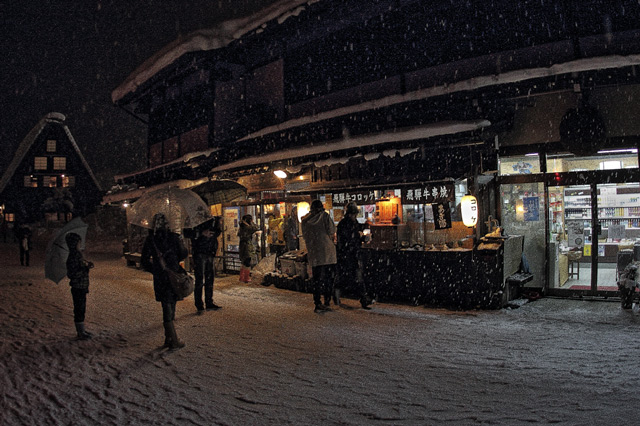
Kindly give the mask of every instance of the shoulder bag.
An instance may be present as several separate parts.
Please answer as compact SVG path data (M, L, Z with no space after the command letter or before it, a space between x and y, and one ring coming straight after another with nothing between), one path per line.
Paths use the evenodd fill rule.
M158 259L159 263L172 287L173 290L179 300L181 300L193 293L194 289L194 278L185 271L184 269L180 268L180 271L174 271L167 267L165 260L154 241L154 246Z

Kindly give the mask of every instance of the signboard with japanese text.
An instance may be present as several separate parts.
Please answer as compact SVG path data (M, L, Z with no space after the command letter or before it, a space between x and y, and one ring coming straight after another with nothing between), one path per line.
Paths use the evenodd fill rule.
M353 201L358 204L375 204L376 200L375 190L365 190L357 191L344 190L346 191L337 192L332 194L332 204L336 207L341 207L348 203Z
M451 214L450 209L448 203L431 203L433 212L435 228L436 230L443 229L448 229L452 227L451 218Z
M436 203L455 202L455 190L453 182L449 183L428 183L418 186L409 186L401 189L401 198L403 204L427 204Z
M540 221L539 208L539 197L523 197L524 217L524 221Z

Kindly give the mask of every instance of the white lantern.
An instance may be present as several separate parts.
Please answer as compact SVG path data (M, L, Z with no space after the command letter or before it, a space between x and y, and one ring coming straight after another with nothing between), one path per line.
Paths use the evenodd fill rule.
M472 227L476 226L478 218L478 210L477 201L476 197L468 194L462 198L461 203L461 212L464 225L468 227Z

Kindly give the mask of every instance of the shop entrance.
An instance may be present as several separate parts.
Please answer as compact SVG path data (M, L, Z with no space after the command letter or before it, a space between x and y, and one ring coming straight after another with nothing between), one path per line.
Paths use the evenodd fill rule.
M619 274L634 258L634 242L640 235L640 185L636 183L615 183L597 184L593 183L589 185L556 186L548 188L549 198L549 263L549 290L556 289L578 291L617 292L617 279Z

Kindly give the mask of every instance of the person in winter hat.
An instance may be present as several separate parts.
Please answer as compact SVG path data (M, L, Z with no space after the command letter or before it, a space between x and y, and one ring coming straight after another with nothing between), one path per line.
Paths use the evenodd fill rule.
M252 260L257 254L255 246L253 243L253 234L259 230L259 227L253 223L253 219L251 215L247 214L242 217L242 220L238 231L239 243L239 254L241 265L239 281L247 283L251 281L250 275Z
M92 334L86 331L84 324L86 309L86 301L89 290L89 270L94 267L93 263L84 259L83 255L78 248L81 241L80 235L71 232L65 236L65 240L69 249L69 253L66 261L67 275L70 280L71 291L74 309L74 321L78 340L86 340L91 338Z
M163 346L172 349L182 348L186 345L178 339L174 325L176 305L178 298L174 292L170 282L161 265L160 256L164 259L167 268L177 272L182 269L179 262L186 258L188 253L181 236L170 231L167 219L161 212L153 217L153 226L144 242L141 257L141 263L144 270L153 274L153 282L156 301L161 303L163 314L163 323L165 334L165 341Z
M335 275L336 255L336 248L334 243L336 228L333 220L325 210L321 200L314 200L311 204L309 213L301 219L302 234L305 240L308 253L307 258L312 269L313 281L313 298L315 306L315 312L319 312L331 310L329 306L333 291ZM321 298L323 295L326 303L322 304Z
M216 217L204 227L198 230L197 237L192 240L192 244L194 263L194 273L195 277L194 298L195 306L198 313L202 313L206 307L207 310L216 310L221 308L213 302L213 291L215 271L214 266L214 258L218 248L218 238L222 232L222 228L220 222L220 218ZM203 287L204 289L204 304L202 298Z
M360 254L361 246L365 239L363 232L366 225L360 224L357 220L359 209L355 202L349 202L345 208L345 214L343 218L339 223L337 227L337 274L336 287L334 293L334 300L336 304L340 303L340 292L349 286L358 285L360 294L360 301L361 305L364 309L368 309L371 303L365 282L359 282L358 276L358 272L360 268Z

